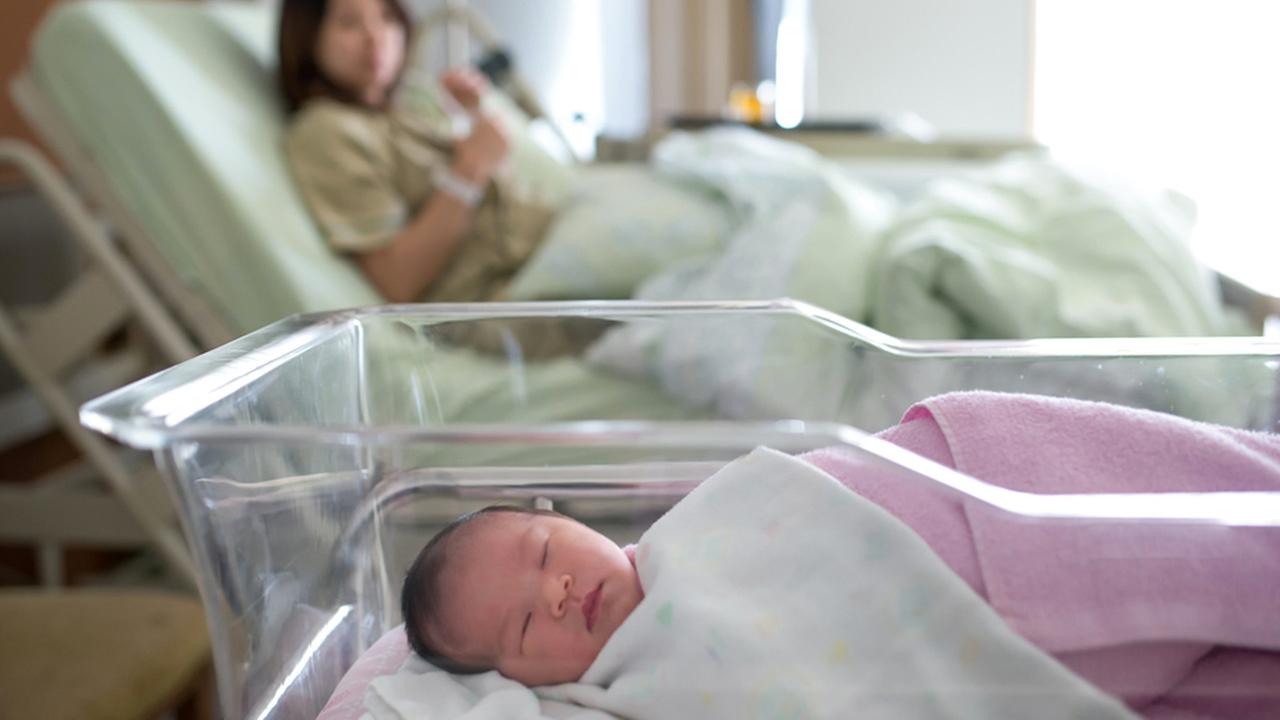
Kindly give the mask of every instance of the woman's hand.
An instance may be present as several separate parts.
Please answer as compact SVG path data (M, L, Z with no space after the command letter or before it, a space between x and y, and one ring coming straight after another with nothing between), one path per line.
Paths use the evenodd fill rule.
M492 178L509 154L510 144L506 131L496 118L483 114L478 114L473 117L472 129L470 135L456 143L452 171L469 182L482 184Z
M482 98L489 88L489 83L483 74L473 68L455 68L447 71L441 76L441 83L444 88L458 103L464 110L473 115L479 113Z

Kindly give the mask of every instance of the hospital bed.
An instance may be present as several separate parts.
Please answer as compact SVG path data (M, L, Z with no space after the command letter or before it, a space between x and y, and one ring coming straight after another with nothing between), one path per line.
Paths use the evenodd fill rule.
M353 265L328 250L290 178L281 149L284 118L273 78L275 14L269 4L226 2L198 3L101 0L59 4L38 30L28 67L14 82L15 99L95 209L102 212L117 243L102 244L117 262L102 262L111 278L127 287L134 306L150 305L143 320L171 358L213 347L289 314L375 304L381 299ZM608 205L615 226L640 225L663 236L680 236L655 260L670 264L706 253L712 236L725 231L724 209L707 205L705 192L680 195L633 168L568 166L534 149L537 123L515 130L519 171L566 195L576 187L600 185L616 195L647 198L647 202ZM967 165L942 158L922 159L919 147L896 165L882 157L845 163L852 176L866 179L899 197L913 196L938 174ZM592 216L575 224L561 256L610 246L623 231ZM608 293L553 286L563 299L615 298L634 287L588 288ZM635 251L597 254L575 268L598 272L602 264L623 265L637 257ZM466 24L485 46L494 40L481 21L464 14ZM514 299L535 299L546 284L529 281ZM539 111L529 91L517 84L517 99L523 108ZM800 293L801 297L858 319L857 314ZM559 257L541 263L549 275ZM1052 335L1055 328L1044 326L1039 336ZM442 15L431 22L454 20Z
M43 579L54 585L60 576L59 547L67 542L130 548L147 541L158 547L178 576L193 581L189 559L151 482L148 460L122 453L83 430L74 419L74 406L85 399L80 376L102 366L127 373L113 384L194 356L277 318L297 312L376 303L379 296L351 265L326 250L292 185L280 153L281 114L270 69L274 52L274 9L262 4L121 2L59 3L39 30L28 68L15 77L11 90L20 109L57 157L57 166L25 142L0 138L0 163L17 168L80 244L85 263L74 283L45 307L0 308L0 340L10 361L89 462L90 472L62 473L42 479L37 490L7 492L0 501L8 538L35 541L41 549ZM441 14L432 23L458 22L483 40L492 34L480 17L460 11ZM518 76L511 79L521 106L535 113L540 110ZM101 342L124 331L130 341L123 350L103 353ZM85 478L105 480L117 499L104 496Z
M48 404L75 405L59 386L58 372L92 350L89 343L44 342L68 337L55 331L59 319L74 315L92 331L76 334L77 340L104 337L126 319L143 326L163 365L183 360L289 315L379 304L380 298L353 265L331 253L313 225L285 167L279 147L285 121L271 79L274 19L268 4L210 3L141 3L125 0L59 4L38 33L27 70L14 83L14 97L83 193L83 203L42 156L14 144L0 151L36 176L89 249L93 269L79 291L40 327L15 322L6 351L24 357L27 378L47 389ZM691 419L706 414L649 391L649 385L601 380L577 364L566 363L540 373L530 392L557 400L527 405L531 413L512 419L537 423L575 418L621 418L637 413L664 419ZM661 201L631 208L685 231L689 255L706 249L699 242L725 224L721 211L668 192ZM481 373L459 355L443 358L473 395L453 397L480 419L502 418L512 407L486 403L485 387L504 373ZM133 466L111 460L113 449L82 433L61 413L63 424L123 497L135 492ZM172 533L150 520L144 502L130 500L133 511L183 574L190 574ZM737 397L705 387L726 414L757 413L778 398ZM564 182L565 168L529 151L526 172L543 174L549 184ZM636 181L624 168L599 168L600 178L614 177L631 189ZM920 185L914 176L887 172L902 193ZM669 382L695 386L699 379L686 373L667 373ZM637 266L624 254L599 261L613 268ZM594 225L586 223L579 240L599 238ZM594 287L567 297L603 297ZM898 398L884 398L883 405L896 411ZM582 383L594 383L594 392L579 392ZM605 243L579 242L574 251ZM883 421L884 408L866 412ZM699 372L713 373L709 360Z
M1184 523L1193 531L1264 531L1280 524L1280 496L1257 493L1244 505L1225 494L1129 497L1087 496L1070 504L1050 496L1008 496L867 436L896 422L906 406L928 395L954 390L986 389L1108 401L1265 432L1280 432L1280 342L1266 338L904 342L800 302L662 303L627 302L406 306L312 314L284 320L88 404L80 412L85 425L155 454L179 503L185 533L194 550L213 641L223 712L234 718L313 718L359 655L400 622L397 597L402 574L423 541L457 514L494 502L553 508L589 523L621 542L633 542L656 517L727 462L761 444L791 453L838 445L909 483L937 483L1030 522ZM521 323L567 316L600 325L601 340L579 357L526 361L516 341L494 353L450 345L451 328L482 325L518 339Z

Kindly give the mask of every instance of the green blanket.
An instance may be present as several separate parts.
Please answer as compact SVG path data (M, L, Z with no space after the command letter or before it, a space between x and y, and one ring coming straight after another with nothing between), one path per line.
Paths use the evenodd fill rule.
M657 146L649 172L617 173L606 193L585 195L595 209L591 222L581 222L583 199L566 210L570 217L554 226L544 248L516 282L516 297L635 297L654 300L761 299L788 296L804 300L899 337L929 339L1073 337L1198 336L1251 332L1239 318L1224 311L1212 275L1192 256L1188 241L1195 214L1191 202L1169 191L1150 192L1082 173L1042 156L1015 156L970 176L935 181L913 202L900 208L888 194L853 179L832 162L808 150L744 129L670 135Z
M674 181L719 194L732 212L733 228L719 252L673 265L640 283L635 295L652 301L796 297L900 337L932 339L1245 334L1249 329L1221 306L1210 276L1191 256L1186 242L1193 217L1188 203L1168 193L1146 193L1086 177L1043 157L1015 157L967 178L937 182L906 208L898 209L873 189L857 184L817 155L747 131L736 130L672 136L657 148L655 168ZM591 354L596 363L653 379L670 392L734 418L799 417L847 421L866 428L884 427L914 400L948 390L984 388L1115 400L1233 424L1245 424L1246 401L1263 388L1252 375L1209 387L1199 379L1206 370L1217 377L1212 361L1152 363L1081 359L1046 362L896 358L880 352L850 352L847 339L811 324L757 318L751 323L682 322L660 327L629 327L610 332Z
M1224 312L1210 273L1193 258L1188 244L1195 210L1188 200L1171 192L1146 192L1078 172L1039 156L1010 158L984 173L934 183L918 201L904 211L884 236L873 282L870 324L887 333L903 338L998 338L1140 336L1198 336L1250 332L1241 320Z

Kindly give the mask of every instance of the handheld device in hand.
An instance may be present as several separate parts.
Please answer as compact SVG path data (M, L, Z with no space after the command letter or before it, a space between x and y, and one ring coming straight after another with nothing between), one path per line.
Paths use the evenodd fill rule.
M513 63L511 56L505 49L496 48L487 52L477 61L476 66L481 73L485 75L493 86L498 87L503 86L511 74Z

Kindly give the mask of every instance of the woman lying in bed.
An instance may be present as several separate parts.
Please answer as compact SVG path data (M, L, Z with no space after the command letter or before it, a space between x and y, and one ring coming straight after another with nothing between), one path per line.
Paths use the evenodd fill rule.
M943 706L963 717L1116 717L1131 709L1156 717L1264 717L1280 709L1280 529L1106 522L1031 523L904 479L851 453L830 449L795 458L761 449L725 467L650 528L635 548L621 549L584 526L553 513L495 509L462 518L424 547L405 581L403 606L410 647L438 667L461 673L497 669L507 677L540 689L538 695L632 717L747 717L771 708L788 717L845 717L852 706L869 715L938 714ZM1031 396L966 393L933 398L914 407L880 438L994 484L1037 493L1280 491L1280 436L1244 432L1116 406ZM381 698L394 706L398 693L384 686Z
M409 19L399 0L286 0L283 4L279 34L280 82L290 119L285 148L292 171L325 237L336 251L350 253L371 282L389 301L485 301L500 297L506 283L539 243L553 212L506 179L501 171L511 149L507 134L498 119L481 108L487 82L473 70L452 70L441 78L444 89L470 121L470 131L458 136L437 121L400 108L392 99L405 67Z
M504 299L509 283L539 245L555 212L537 178L516 176L510 171L512 144L499 116L486 110L487 80L477 72L465 68L446 72L441 79L442 104L454 104L454 116L467 118L468 131L455 133L453 117L438 107L398 102L396 92L405 70L409 18L399 0L284 0L279 29L279 79L290 121L284 145L290 168L317 225L333 250L350 256L373 286L390 302L478 302ZM593 339L600 326L580 326L571 320L523 321L516 330L525 357L543 357L575 350ZM464 338L456 334L448 339L482 349L501 350L509 343L500 328L472 324Z

